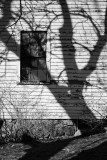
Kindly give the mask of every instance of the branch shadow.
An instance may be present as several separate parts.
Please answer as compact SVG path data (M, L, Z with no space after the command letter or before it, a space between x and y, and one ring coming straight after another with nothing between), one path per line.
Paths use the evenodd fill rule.
M62 51L65 68L68 80L68 86L66 87L62 85L61 87L58 83L58 82L53 79L51 74L49 70L48 73L48 74L51 80L51 84L46 86L48 87L48 88L56 99L59 104L64 108L66 112L73 121L75 124L75 120L73 120L73 106L78 107L78 104L79 104L80 108L82 105L82 109L86 112L79 110L80 113L79 114L80 120L82 115L88 113L89 117L91 117L91 119L96 120L96 118L89 108L88 108L87 104L86 104L82 94L84 86L84 82L86 82L86 78L91 74L96 67L97 62L101 52L107 40L106 39L107 25L106 20L107 22L107 16L106 14L105 17L105 32L103 36L102 37L96 28L97 32L98 40L93 50L94 51L90 51L90 55L91 55L90 59L87 65L81 70L79 70L77 65L76 62L75 54L76 50L73 43L73 31L72 20L70 16L68 5L66 0L60 1L62 0L59 0L59 4L60 4L62 10L63 20L64 20L62 28L59 30L60 34L60 39L62 47ZM20 47L12 36L7 29L9 25L10 20L14 19L12 15L11 8L11 2L12 4L13 0L8 1L4 0L6 1L1 0L3 12L3 16L0 20L0 37L1 41L5 44L8 50L14 52L20 59L20 56L18 52L17 54L15 47L12 46L13 43L16 47L16 48L20 48ZM67 108L66 106L65 108L65 104L60 101L58 95L57 93L56 95L55 89L52 88L52 82L56 87L56 91L60 92L61 89L64 93L64 97L68 96L68 91L72 92L73 85L77 85L76 91L73 96L69 97L70 102ZM68 50L65 50L65 48L64 39L65 35L69 35L70 39L69 38L70 45ZM69 58L66 58L67 52L70 52ZM78 101L81 96L81 100L80 100L77 105L77 99ZM69 66L68 64L68 59L70 62ZM75 72L71 73L70 73L70 70ZM72 99L74 103L72 107ZM71 105L70 109L68 109L69 107L70 103ZM61 97L62 95L61 93L59 96ZM91 18L90 18L92 23L93 23ZM40 77L37 78L41 79ZM94 26L95 28L97 27L95 26ZM107 10L106 13L107 14ZM85 71L85 75L84 73Z
M7 0L7 1L5 0L6 1L1 0L2 10L2 16L0 20L0 40L5 44L8 51L11 51L15 53L18 57L20 56L18 52L17 53L17 48L19 48L19 46L16 41L12 32L11 35L8 30L9 27L11 27L10 21L12 20L16 20L15 19L12 15L11 6L11 2L12 4L13 0L9 0L11 1ZM14 48L13 46L12 44L14 44Z
M49 71L48 70L48 75L50 75L51 79L51 83L52 83L56 86L56 90L60 92L61 89L64 93L64 96L67 96L69 89L72 94L72 85L76 85L80 87L76 89L80 91L76 94L75 103L73 103L77 105L76 99L79 99L79 96L82 97L81 104L88 114L94 120L96 120L96 118L89 108L88 107L84 99L82 94L84 86L84 82L85 82L87 77L95 70L98 59L103 48L107 41L107 36L106 38L107 30L107 10L106 8L105 23L105 32L103 36L98 34L98 40L94 48L91 52L91 56L89 61L85 68L81 70L79 70L77 65L76 63L75 54L76 50L73 44L73 31L72 22L69 11L68 5L66 0L59 0L59 1L62 11L64 23L62 27L59 32L60 32L60 39L62 47L62 51L65 68L67 74L68 80L68 87L62 86L59 85L52 77ZM9 20L13 19L11 11L11 4L13 0L5 0L5 2L2 0L3 8L3 16L0 20L0 40L6 45L7 49L13 52L19 57L21 56L15 51L17 50L13 48L11 44L16 44L16 47L20 47L16 42L15 40L10 34L7 30L7 26L9 25ZM44 144L38 143L37 146L31 144L32 147L31 150L26 151L29 152L21 159L25 159L27 160L29 157L29 153L32 154L33 158L35 157L33 156L41 156L41 152L43 153L42 158L46 159L45 156L48 158L52 155L57 153L58 151L62 149L68 144L70 140L65 140L67 141L62 140L64 141L58 141L54 143ZM59 101L59 98L57 93L55 93L55 89L53 89L51 85L47 85L48 88L56 99L59 104L64 108L66 112L75 125L77 125L76 121L73 117L73 112L72 105L69 110L65 105L65 104ZM68 59L66 59L66 55L67 53L65 50L65 46L63 42L63 38L65 34L69 34L70 40L70 46L69 50L70 54L70 66L68 66ZM80 122L81 120L80 126L78 123L78 127L82 133L82 129L84 124L81 119ZM75 71L72 76L69 72L69 70L73 70ZM81 79L79 79L78 75L81 75ZM68 98L70 99L72 103L72 97ZM80 110L80 119L82 114ZM86 75L83 71L87 71ZM9 44L7 40L11 41L11 43L10 42ZM5 19L9 19L6 22ZM90 129L90 126L87 127ZM74 79L71 77L75 77ZM62 94L59 95L62 96ZM55 148L55 150L52 149Z
M106 8L105 20L105 24L104 22L105 28L105 30L104 35L100 35L100 33L97 27L92 20L92 18L88 16L88 17L93 25L94 28L96 29L97 33L98 40L93 50L90 51L90 57L89 61L86 66L82 69L78 69L78 66L77 66L75 54L76 50L73 43L73 31L72 20L70 16L68 5L66 0L62 0L64 1L59 0L59 4L60 4L62 10L63 20L64 20L62 28L59 30L60 34L60 40L62 47L63 58L66 72L68 80L68 87L60 86L59 86L55 80L51 80L56 84L56 90L60 91L62 88L64 95L66 95L67 97L68 89L72 94L72 89L74 86L72 85L77 85L76 89L77 91L74 95L74 96L69 98L69 100L71 99L70 105L71 105L70 109L66 108L64 103L60 103L59 99L57 94L55 94L54 90L49 85L48 87L53 94L57 101L57 102L61 104L61 105L74 123L75 124L77 125L76 122L75 118L73 118L73 108L72 103L73 97L75 101L73 105L78 108L79 108L80 105L83 110L82 112L80 111L78 115L79 121L78 125L78 129L80 129L83 135L82 129L84 125L84 121L80 119L83 117L81 116L89 118L93 120L93 122L97 121L97 119L87 105L84 99L83 94L84 83L86 82L87 84L85 85L89 86L87 85L91 86L91 84L89 83L87 83L86 78L96 69L96 65L99 58L101 52L106 43L107 39L106 35L107 29L107 22L106 24L107 18L107 10ZM70 46L68 50L66 49L65 48L64 39L65 35L69 35ZM69 58L68 59L66 58L67 52L70 52ZM73 70L74 72L72 74L68 71ZM81 98L77 105L77 102L79 99L80 96ZM70 64L68 64L68 60L70 60ZM89 130L91 129L90 126L88 126ZM76 99L75 97L76 94Z

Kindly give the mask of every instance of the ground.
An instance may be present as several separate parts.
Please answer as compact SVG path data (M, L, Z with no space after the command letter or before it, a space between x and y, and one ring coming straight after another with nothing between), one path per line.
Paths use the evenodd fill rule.
M107 133L99 133L101 134L96 134L91 136L83 137L70 138L64 139L56 140L53 142L36 142L32 141L28 143L27 141L22 143L12 143L4 144L0 145L0 160L43 160L86 160L107 160Z

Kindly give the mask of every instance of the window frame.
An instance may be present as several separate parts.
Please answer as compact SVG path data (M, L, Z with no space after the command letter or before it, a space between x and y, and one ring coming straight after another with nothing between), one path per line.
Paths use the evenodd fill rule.
M31 31L27 30L22 30L20 33L20 59L17 63L17 69L18 67L17 76L17 84L26 85L35 85L46 84L50 84L50 78L48 72L49 70L50 72L50 31L44 30ZM31 32L42 32L40 31L46 32L47 35L46 40L46 53L45 57L46 63L46 81L41 81L35 82L27 81L23 82L25 81L21 81L21 68L22 70L21 65L21 60L22 46L22 33L26 32L24 33Z

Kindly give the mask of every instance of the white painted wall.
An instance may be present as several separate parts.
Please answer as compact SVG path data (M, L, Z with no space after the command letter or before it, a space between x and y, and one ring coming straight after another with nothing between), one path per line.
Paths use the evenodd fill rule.
M0 83L1 105L0 114L2 118L14 118L18 117L23 118L31 118L35 119L42 118L61 119L76 118L86 118L90 117L87 111L87 108L98 118L107 114L107 57L106 53L107 49L107 45L105 44L101 51L96 65L96 69L89 74L85 79L91 84L88 86L84 85L84 89L82 91L82 95L78 95L77 91L81 86L68 83L68 79L67 72L65 67L69 67L73 66L74 63L76 63L78 70L70 69L69 72L70 80L74 80L76 75L76 80L83 80L83 77L89 72L86 69L82 74L76 74L85 67L88 63L90 59L90 53L88 49L92 51L97 43L98 41L98 32L102 35L104 35L105 25L104 26L106 6L106 1L102 0L97 0L97 5L92 1L67 0L70 18L72 23L72 31L69 25L69 20L67 16L67 12L65 4L63 0L61 5L60 5L58 1L44 0L46 1L36 0L32 1L26 0L9 0L11 1L6 0L0 3L1 8L0 13ZM45 84L37 85L20 85L20 32L23 30L48 30L47 49L47 66L54 80L58 80L58 85L54 84L50 84L46 85ZM75 48L75 55L72 56L71 45L71 32L73 32L72 42ZM61 30L64 24L64 17L61 6L65 7L65 18L66 24L65 29ZM63 48L62 50L61 38L61 31L63 31ZM64 55L67 60L66 66L65 66L64 61ZM93 63L94 65L94 58ZM75 56L75 62L74 61Z

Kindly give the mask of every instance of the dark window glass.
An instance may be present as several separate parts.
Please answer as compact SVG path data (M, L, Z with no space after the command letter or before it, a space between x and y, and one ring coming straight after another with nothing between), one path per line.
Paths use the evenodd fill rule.
M44 31L22 31L21 34L21 82L27 82L31 84L32 83L47 82L47 77L46 60L46 47L47 33Z

